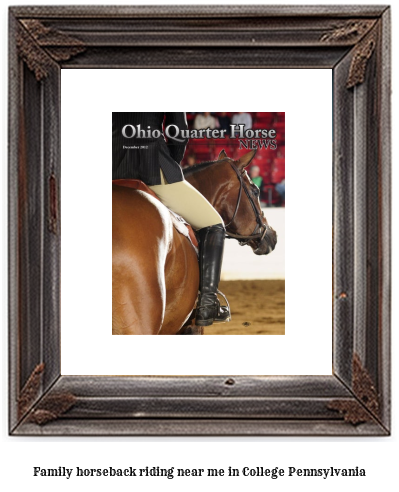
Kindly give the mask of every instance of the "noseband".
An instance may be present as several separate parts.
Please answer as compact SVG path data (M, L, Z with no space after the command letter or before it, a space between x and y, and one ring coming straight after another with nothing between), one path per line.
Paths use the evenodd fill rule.
M245 185L244 181L242 176L245 171L245 169L240 173L234 164L230 163L231 166L237 175L240 182L240 185L237 203L235 209L232 219L225 225L226 231L226 238L238 239L241 246L247 245L249 241L260 238L260 242L263 240L266 234L271 228L268 224L264 224L262 220L261 216L251 196L249 191ZM254 212L256 221L256 225L254 230L251 235L245 235L235 234L227 231L227 227L231 225L235 219L238 211L241 200L242 194L243 189L248 198Z

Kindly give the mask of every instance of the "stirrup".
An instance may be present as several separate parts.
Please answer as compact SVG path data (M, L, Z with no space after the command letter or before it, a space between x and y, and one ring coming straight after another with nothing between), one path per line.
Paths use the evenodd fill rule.
M215 317L213 323L221 323L230 322L231 320L231 315L230 306L226 296L220 291L218 289L216 293L223 297L223 298L228 306L221 306L220 303L219 299L217 299L217 308L218 312L223 312L228 315L228 317L224 319L217 319L219 318Z
M220 296L222 296L225 301L227 305L226 308L227 306L228 311L230 314L229 318L224 321L225 322L229 322L231 319L231 314L230 305L228 301L226 296L218 289L217 292ZM219 306L222 308L225 306ZM216 321L214 322L219 322L217 321Z
M230 306L225 295L219 291L216 292L219 294L225 299L227 306L221 306L217 295L215 296L215 300L211 303L200 306L195 308L194 315L196 325L201 326L210 326L215 323L220 323L229 322L231 318ZM201 319L197 319L198 314L200 310L208 310L208 318L204 318L204 312L202 312ZM217 318L220 316L220 319Z

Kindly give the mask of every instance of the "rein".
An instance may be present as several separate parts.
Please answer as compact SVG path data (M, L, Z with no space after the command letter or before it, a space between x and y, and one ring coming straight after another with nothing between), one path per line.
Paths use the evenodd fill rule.
M240 186L239 191L237 202L234 213L232 218L225 226L227 239L238 239L241 246L247 245L250 240L260 238L261 242L263 240L267 232L267 231L271 229L269 225L263 223L261 216L243 180L242 176L245 171L245 169L240 173L234 164L230 163L231 166L235 172L240 182ZM245 235L235 234L227 231L227 227L231 225L236 217L241 200L242 194L243 189L249 200L255 215L256 221L256 225L254 230L251 235ZM259 228L259 232L256 232L258 228Z

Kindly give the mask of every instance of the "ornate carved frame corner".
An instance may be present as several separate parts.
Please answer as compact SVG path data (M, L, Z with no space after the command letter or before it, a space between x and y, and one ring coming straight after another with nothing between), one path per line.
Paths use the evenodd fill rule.
M9 8L9 338L10 342L9 431L12 435L341 435L349 436L388 435L390 431L390 273L391 269L390 98L390 8L386 6L365 6L305 7L283 6L185 6L119 7L113 6L13 7ZM60 375L60 244L61 238L60 69L114 68L135 68L323 68L332 70L334 115L333 156L334 184L333 295L333 347L331 376L293 377L242 376L176 377L77 377Z

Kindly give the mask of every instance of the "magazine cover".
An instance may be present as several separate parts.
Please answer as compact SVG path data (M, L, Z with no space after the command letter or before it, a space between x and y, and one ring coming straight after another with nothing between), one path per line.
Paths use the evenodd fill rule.
M285 196L285 113L271 112L190 112L184 113L112 112L112 333L116 335L199 335L283 335L285 331L285 266L284 262Z

